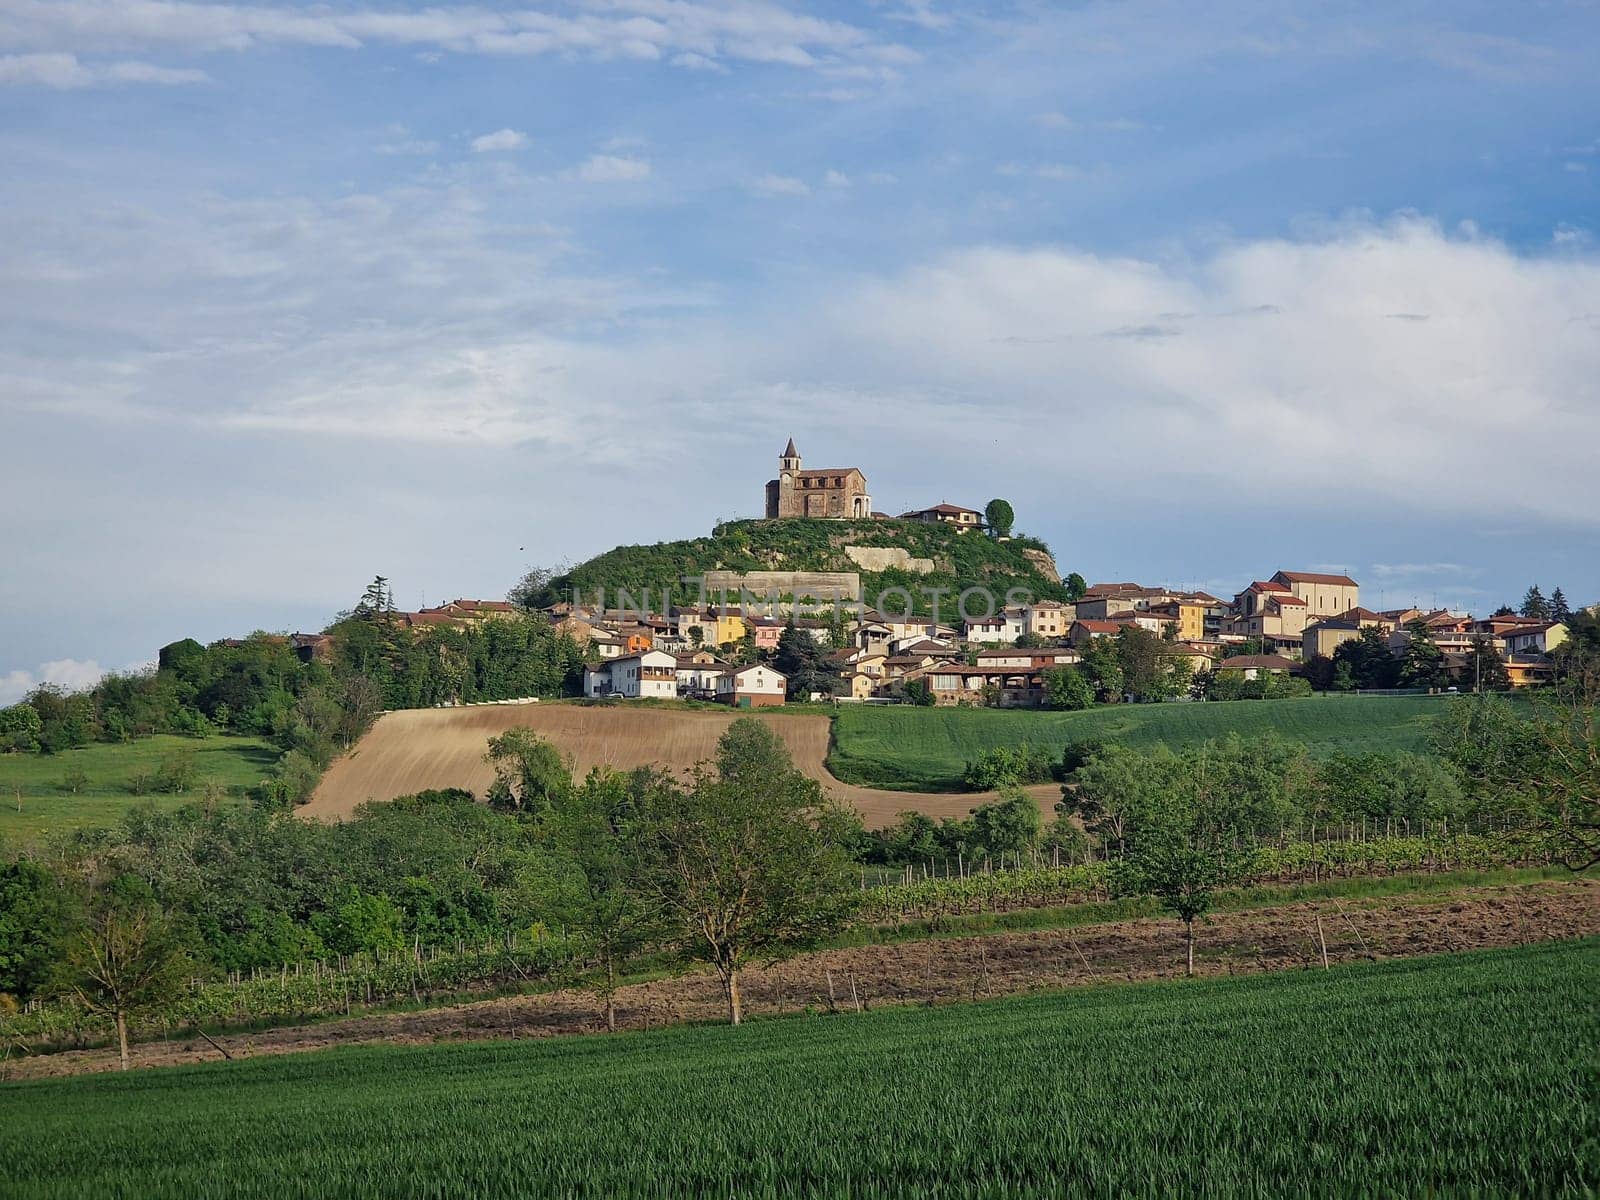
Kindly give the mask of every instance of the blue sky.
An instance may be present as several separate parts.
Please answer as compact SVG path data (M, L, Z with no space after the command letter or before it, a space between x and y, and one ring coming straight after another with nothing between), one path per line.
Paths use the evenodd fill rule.
M791 433L812 465L860 464L883 509L1008 497L1069 571L1229 590L1280 567L1350 569L1371 601L1491 608L1536 581L1584 603L1600 600L1600 81L1600 9L1593 4L875 3L799 7L739 0L615 0L535 6L0 0L0 499L10 514L0 549L0 701L47 677L71 684L147 659L170 639L318 625L383 572L404 604L503 592L528 565L581 559L618 543L698 534L720 517L755 514L778 450Z

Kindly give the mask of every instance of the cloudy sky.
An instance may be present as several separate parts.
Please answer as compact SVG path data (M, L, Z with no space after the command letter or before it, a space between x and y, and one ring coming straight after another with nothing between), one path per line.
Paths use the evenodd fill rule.
M173 638L318 626L383 572L403 605L503 593L528 565L578 560L616 544L695 535L723 516L756 515L783 440L793 434L809 465L860 464L885 510L1007 497L1068 571L1229 591L1278 567L1349 569L1370 603L1492 608L1534 582L1600 601L1600 8L1586 1L945 3L935 0L792 6L758 0L578 0L545 4L193 3L186 0L0 0L0 701L47 677L73 685L142 660Z

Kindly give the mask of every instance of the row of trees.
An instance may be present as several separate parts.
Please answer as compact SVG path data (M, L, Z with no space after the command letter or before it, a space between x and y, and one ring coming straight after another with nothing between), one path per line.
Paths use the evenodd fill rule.
M0 867L0 991L21 998L61 994L114 1018L122 1035L129 1017L174 995L175 980L372 951L481 942L532 929L560 930L575 963L603 999L607 1023L615 1025L614 997L621 965L646 949L710 963L722 979L732 1022L743 1019L740 973L753 958L785 955L839 929L854 902L859 820L823 800L818 784L795 769L780 739L764 723L748 718L731 725L712 759L685 781L648 769L625 774L597 770L576 781L547 743L526 735L498 739L491 752L498 779L487 808L463 792L429 793L365 809L356 820L328 827L261 810L136 812L118 832L79 833L44 857Z
M359 604L329 627L329 653L304 657L286 637L261 632L204 646L188 638L162 648L155 670L108 676L92 689L70 695L52 687L39 688L18 705L0 710L0 751L56 752L100 741L122 741L161 732L201 736L214 732L235 732L271 738L300 755L289 767L297 776L305 763L317 769L385 709L533 695L552 696L575 687L582 660L578 647L541 617L488 622L473 627L433 626L411 629L394 612L381 576L368 588Z

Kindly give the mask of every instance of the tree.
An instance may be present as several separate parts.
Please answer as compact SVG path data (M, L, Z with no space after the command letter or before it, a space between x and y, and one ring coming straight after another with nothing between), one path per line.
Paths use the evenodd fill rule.
M0 992L25 1001L47 985L58 948L67 931L72 913L69 895L50 871L37 862L23 859L0 867Z
M392 595L388 579L379 575L368 585L353 611L355 615L368 620L373 620L393 612Z
M1529 587L1524 597L1521 608L1521 616L1547 621L1551 619L1550 603L1545 598L1536 584Z
M595 989L601 999L607 1030L616 1031L616 997L619 964L651 942L659 934L660 918L641 888L641 860L632 843L641 793L652 784L648 772L633 778L595 767L579 786L556 793L543 823L548 843L558 856L550 876L546 910L587 944L600 964Z
M19 703L0 710L0 753L16 751L33 751L39 749L42 724L38 711L30 704Z
M508 601L525 610L546 608L560 599L558 590L560 581L570 569L569 563L553 567L534 567L527 571L508 594Z
M1071 572L1063 582L1066 589L1069 601L1074 603L1082 597L1088 586L1086 581L1082 575L1076 572Z
M142 881L125 878L94 894L86 908L85 918L68 937L59 964L59 990L77 999L89 1012L112 1017L117 1033L121 1070L129 1070L129 1018L162 1004L178 994L193 969L186 949L171 922Z
M1517 615L1516 611L1511 605L1502 605L1493 612L1492 616L1497 618L1500 617L1513 616Z
M929 685L923 679L911 679L902 685L902 696L905 702L917 706L932 706L936 703Z
M787 677L789 698L809 698L813 693L832 694L837 677L825 666L823 651L810 634L800 629L792 621L780 635L774 661L775 668Z
M1444 686L1448 681L1443 654L1425 623L1418 618L1407 624L1409 638L1403 652L1398 675L1399 685L1405 687L1432 688Z
M1562 590L1559 586L1554 589L1549 600L1549 620L1566 623L1572 615L1572 610Z
M1006 500L997 498L990 500L985 509L985 519L991 534L998 538L1008 538L1011 534L1015 518L1013 506Z
M1125 689L1123 669L1117 641L1107 637L1094 637L1083 648L1081 668L1093 683L1099 700L1108 703L1115 703L1122 699Z
M1194 922L1210 910L1214 891L1238 880L1245 860L1221 833L1199 821L1176 822L1142 835L1112 873L1113 889L1122 895L1152 895L1185 925L1186 975L1194 976Z
M1483 635L1476 635L1471 639L1464 678L1476 691L1507 691L1512 685L1502 656L1493 639Z
M1074 711L1089 708L1094 703L1094 687L1078 667L1069 665L1048 669L1043 674L1047 703L1052 710Z
M1013 783L1002 787L999 800L979 805L974 811L972 817L978 838L987 853L995 857L1008 856L1020 862L1020 855L1037 847L1041 833L1041 815L1037 803Z
M488 793L489 805L496 810L537 815L544 813L572 787L571 764L552 743L528 729L515 728L489 740L485 761L494 768L496 778Z
M847 843L848 822L842 812L824 802L819 784L795 769L783 742L765 722L747 716L734 722L719 742L715 761L699 766L687 786L659 778L645 795L636 845L643 868L642 890L670 919L670 938L686 956L712 963L721 979L732 1025L744 1019L739 973L753 958L781 958L835 932L847 918L854 896L854 874Z
M1348 665L1348 676L1355 689L1385 689L1395 686L1398 665L1382 630L1373 624L1362 628L1357 637L1344 642L1337 647L1333 656L1336 676L1341 663Z

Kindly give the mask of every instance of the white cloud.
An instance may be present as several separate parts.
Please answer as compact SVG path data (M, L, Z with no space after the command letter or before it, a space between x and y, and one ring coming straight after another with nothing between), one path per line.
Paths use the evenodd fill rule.
M97 662L78 660L68 658L41 664L35 671L13 670L0 676L0 707L8 706L19 701L40 686L48 684L60 687L68 691L80 691L94 686L107 673Z
M0 56L0 86L37 86L64 90L121 84L185 85L209 82L209 77L201 70L169 68L138 61L118 61L106 63L82 62L72 53L37 53Z
M581 182L599 183L637 182L647 179L651 174L651 164L645 159L605 154L598 154L592 156L567 174Z
M849 176L837 170L829 169L824 176L824 185L830 188L848 188L852 185Z
M528 140L524 133L506 127L495 132L474 137L470 144L473 151L477 153L490 153L520 150L527 146Z
M80 52L145 46L197 53L286 45L356 49L370 45L408 46L431 52L512 56L563 55L581 58L653 61L666 57L680 68L721 70L724 60L787 65L801 69L829 68L841 63L896 64L915 59L913 52L847 22L810 16L761 0L722 0L716 4L683 0L596 0L564 13L517 7L502 11L480 6L387 9L186 2L177 0L6 0L0 22L0 45L27 50Z
M1011 162L1001 164L995 169L999 175L1010 177L1023 177L1051 181L1086 181L1104 178L1106 172L1101 168L1085 168L1067 164L1047 162L1043 163L1021 163Z
M768 173L752 180L748 188L755 194L767 197L793 196L798 197L810 195L810 188L805 182L797 178Z

